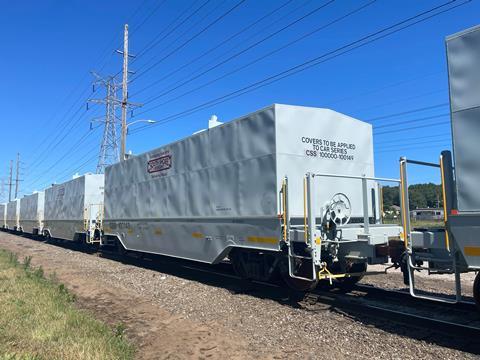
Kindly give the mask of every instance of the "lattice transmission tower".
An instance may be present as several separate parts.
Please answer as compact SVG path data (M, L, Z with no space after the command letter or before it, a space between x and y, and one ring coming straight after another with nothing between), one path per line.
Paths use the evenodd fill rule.
M104 173L105 167L119 161L120 157L118 142L118 129L120 122L117 112L123 102L117 98L117 94L122 85L112 76L101 77L93 71L93 74L95 78L93 85L94 92L96 86L100 86L104 89L105 97L102 99L88 99L89 103L105 104L105 115L91 119L91 129L93 129L93 124L96 123L103 125L103 135L99 151L96 173Z

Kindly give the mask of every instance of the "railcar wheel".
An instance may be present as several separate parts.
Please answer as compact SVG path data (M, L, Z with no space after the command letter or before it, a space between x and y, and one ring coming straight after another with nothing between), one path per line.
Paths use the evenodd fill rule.
M44 235L44 242L47 243L51 243L52 237L51 239L51 235L47 232L45 232Z
M361 275L342 278L338 279L338 281L342 286L346 287L350 287L354 285L362 279L367 269L367 263L366 262L362 263L352 263L347 271L347 273L362 273Z
M291 289L295 291L302 292L306 291L311 290L316 287L318 283L315 281L310 281L293 278L289 275L288 264L288 259L285 259L285 261L281 267L280 272L283 280L286 285ZM308 278L311 274L312 268L312 264L307 262L300 262L295 270L295 274L299 276Z
M310 290L311 290L316 287L316 282L303 280L290 277L288 273L284 274L282 272L282 276L283 280L288 287L293 290L300 292L304 292Z
M232 265L232 267L236 275L240 277L242 280L246 280L250 279L247 269L246 269L244 264L244 260L242 256L242 252L233 250L232 251L229 255L229 258Z
M473 296L478 309L480 312L480 272L478 272L475 278L473 286Z

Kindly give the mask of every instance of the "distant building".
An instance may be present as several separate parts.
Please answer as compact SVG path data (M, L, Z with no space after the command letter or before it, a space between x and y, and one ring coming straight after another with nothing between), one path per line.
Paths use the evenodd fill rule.
M410 210L411 218L414 220L443 220L444 218L444 212L442 208L418 208L420 209Z
M392 205L391 208L393 211L399 214L401 210L401 207L396 205Z

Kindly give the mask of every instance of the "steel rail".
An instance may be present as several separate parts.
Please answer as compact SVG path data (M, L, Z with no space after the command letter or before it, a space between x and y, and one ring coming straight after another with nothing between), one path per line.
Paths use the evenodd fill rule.
M364 317L377 319L383 321L393 321L407 327L427 329L433 333L472 339L472 343L480 337L480 327L470 325L462 323L435 318L435 310L452 312L461 310L469 322L472 313L477 314L475 304L468 302L461 302L454 305L435 302L413 298L407 293L399 290L384 289L369 285L357 284L348 291L337 288L330 290L323 290L318 288L306 293L295 293L278 284L259 281L250 281L246 283L242 278L236 275L228 262L224 262L217 265L211 265L178 259L156 256L152 259L132 256L119 256L114 252L99 253L104 256L113 255L113 260L128 260L132 265L160 271L160 267L168 265L168 270L175 274L176 270L188 271L190 276L198 276L199 273L223 279L228 279L228 284L232 286L232 280L237 281L241 288L247 284L254 287L254 291L260 291L262 297L277 298L293 297L297 296L301 299L296 303L307 311L325 310L325 304L332 309L347 315L354 314L360 318ZM55 242L53 245L92 254L92 251L72 242L62 243ZM417 305L421 305L432 310L429 315L415 313L414 310ZM388 305L408 306L414 311L404 311L388 308ZM480 355L480 344L474 343L474 350L466 350ZM365 292L364 295L355 294L355 291ZM291 300L281 302L294 305ZM410 304L404 305L407 298ZM32 237L23 233L23 237ZM276 293L268 294L269 290ZM218 279L211 282L218 283ZM381 306L383 302L386 306Z
M306 295L306 307L312 306L313 311L315 308L315 304L318 303L322 305L328 304L333 308L343 312L347 311L362 316L373 317L382 320L390 320L411 327L427 329L433 332L463 337L468 337L472 339L478 339L480 335L480 327L472 326L467 324L435 318L435 311L428 315L424 315L409 311L396 310L379 304L369 299L353 296L348 293L336 293L332 291L314 291ZM379 296L377 300L381 301L388 305L388 300ZM411 307L418 303L417 299L409 297L412 301ZM438 304L431 309L440 310ZM377 294L388 292L390 290L383 290ZM452 311L454 307L448 306L448 311ZM476 352L480 354L480 343ZM472 315L469 311L463 315ZM441 307L445 307L443 303Z

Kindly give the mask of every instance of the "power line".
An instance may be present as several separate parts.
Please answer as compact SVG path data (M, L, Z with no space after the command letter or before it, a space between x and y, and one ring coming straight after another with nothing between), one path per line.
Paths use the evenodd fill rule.
M419 76L414 77L410 79L398 81L375 89L367 91L357 95L349 96L339 99L331 101L326 102L326 105L331 105L350 100L369 95L391 88L400 86L407 83L412 82L429 77L433 76L437 76L444 73L444 71L438 71L426 74ZM438 90L435 91L430 93L438 92Z
M130 36L132 36L132 34L136 33L138 29L139 29L156 13L166 2L166 0L162 0L164 1L159 1L155 8L147 14L147 15L141 22L130 31ZM147 1L148 0L144 0L142 4L137 8L137 12ZM131 22L130 19L127 23ZM135 14L131 16L133 18Z
M208 9L202 16L194 21L188 28L184 29L181 33L177 34L175 38L167 45L162 48L162 53L165 53L181 39L187 34L191 34L193 30L197 29L199 25L207 18L211 15L215 13L223 4L226 1L224 0L218 3L212 10ZM207 0L201 6L188 17L174 28L172 31L178 29L182 25L189 19L195 15L200 12L200 10L211 1ZM139 69L141 71L154 61L158 59L160 55L157 55L152 57L140 66ZM159 43L168 37L167 35L172 34L170 32L157 42ZM146 50L151 50L151 48ZM132 81L136 80L134 78Z
M67 156L76 154L75 150L82 144L84 140L94 132L94 130L89 130L74 143L57 161L45 170L42 171L42 175L50 173L50 171L60 164L61 164L62 159L63 160L68 157ZM41 178L40 177L28 184L29 186L30 187L38 182Z
M202 16L198 18L193 22L192 22L190 26L177 35L176 38L171 41L167 45L162 48L162 53L166 53L170 49L184 37L185 35L190 34L195 30L198 29L199 25L206 19L212 15L216 13L217 10L221 8L221 7L227 0L223 0L217 4L212 10L208 9L206 11ZM159 58L159 55L157 55L152 57L139 67L140 70L142 70L148 66L151 63ZM136 81L136 78L133 78L132 81Z
M300 9L307 5L309 3L313 0L307 0L292 9L286 14L282 16L278 19L265 26L259 30L254 34L241 42L244 43L250 40L265 32L269 28L273 25L287 17L290 17ZM204 68L210 65L216 61L216 59L203 65L198 68L194 72L189 74L185 79L195 74L196 71L200 71ZM224 53L223 52L222 56L227 55L233 51L235 51L240 44L238 44ZM134 94L133 96L137 95L141 92L148 90L149 86L143 88L139 91ZM291 0L287 1L290 2Z
M44 154L55 154L54 150L62 143L67 139L66 134L72 133L73 129L79 124L88 111L87 109L83 112L74 120L73 116L67 124L68 129L63 137L59 136L55 137L56 142L51 142L45 149L42 153L42 157L39 158L39 161L35 162L33 166L31 167L30 172L40 167L49 157ZM77 115L81 108L74 114ZM68 125L72 125L69 128Z
M376 149L381 150L392 148L398 148L399 146L406 145L418 145L423 143L418 141L418 139L410 139L414 141L404 141L399 144L394 144L379 146L376 147ZM439 143L439 142L444 143L449 140L451 140L450 136L449 138L444 136L444 138L436 140L425 142L426 144Z
M379 145L387 143L393 143L398 142L402 143L406 140L403 139L408 139L417 141L419 139L425 139L432 138L441 137L445 136L445 133L441 133L441 134L430 135L426 136L420 136L420 137L415 135L414 139L402 137L402 139L394 139L379 141L374 141L375 146L376 145Z
M312 35L356 13L373 4L377 0L374 0L330 22L291 41L284 45L257 58L250 62L232 70L220 76L172 98L157 105L156 108L165 105L197 91L210 85L231 75L265 59L266 58L292 45L296 44L307 37ZM219 66L215 66L187 81L184 82L146 101L145 105L163 96L192 81L211 70L213 70Z
M87 94L88 91L83 91L77 98L69 108L63 117L62 121L56 126L57 130L57 135L52 138L50 133L41 141L42 143L49 139L49 143L45 149L36 156L32 162L38 166L38 161L43 162L46 158L44 155L49 151L51 152L57 145L52 146L64 132L72 118L76 116L83 107L84 101L83 97ZM102 53L96 62L97 64L101 64L110 51L112 56L115 52L111 51L111 46L116 42L117 34L115 34ZM68 98L80 88L82 83L88 78L89 74L87 72L82 79L70 93L67 97ZM147 0L144 0L136 9L133 14L129 19L131 20L138 14L140 10L145 4ZM81 104L75 113L70 117L67 116L77 104ZM146 21L144 21L135 29L137 32ZM105 67L107 63L104 63L99 70L100 71Z
M191 8L199 1L197 0L192 4L188 6L184 11L180 13L180 15L171 22L162 30L141 50L137 53L140 57L157 45L172 33L186 21L198 12L203 6L197 9L179 24L178 24L172 29L163 37L160 39L158 39L162 34L182 17Z
M74 165L69 167L65 170L60 173L63 174L72 174L76 172L72 170L75 166L78 166L78 162L82 161L87 156L93 154L94 158L98 160L98 154L96 146L95 146L97 142L96 138L91 140L95 140L84 147L89 151L79 158L77 158L72 164ZM51 180L41 182L46 179L41 177L37 177L28 187L28 189L33 190L38 187L39 188L43 188L47 185L51 183ZM63 163L59 163L56 165L64 164L68 164L65 162ZM49 177L51 177L53 173L49 172ZM70 155L75 155L78 153L76 152Z
M415 129L432 127L441 126L441 125L450 124L450 121L445 121L443 122L438 122L430 124L416 126L406 127L408 128L397 129L375 133L374 136L376 136L393 133L400 132L409 131Z
M77 173L87 165L92 162L97 158L97 154L94 154L95 153L96 152L91 150L85 154L80 158L76 161L78 162L81 161L87 157L89 154L90 156L93 152L93 155L84 162L77 167L75 169L76 164L75 163L74 167L67 168L67 170L62 172L59 176L59 181L64 180L70 178L71 174L73 174ZM116 140L117 142L121 140L119 136ZM68 174L69 175L64 175L64 174Z
M378 126L374 126L374 130L378 130L377 129L389 127L402 125L411 123L415 123L428 120L429 120L443 117L451 115L448 113L445 113L441 114L419 118L407 120L401 120L401 122L395 123L391 123Z
M67 128L70 122L72 124L73 119L79 112L83 107L83 103L82 99L85 93L85 91L81 93L79 98L74 102L65 115L64 119L67 120L60 129L56 136L52 138L46 148L40 153L36 159L38 159L41 161L34 161L34 165L31 170L38 168L47 158L45 155L48 152L52 153L54 149L62 143L67 137L61 137L64 132ZM79 123L82 118L86 113L86 111L80 114L80 115L70 128L67 130L67 134L71 132L75 126ZM79 101L82 101L82 106L80 106L74 114L69 118L66 116L73 108ZM104 54L97 63L108 54L108 50L110 49L110 44L114 44L116 40L116 34L112 40L106 48ZM136 10L130 18L132 20L146 2L145 0ZM134 29L137 31L143 26L146 21L145 20L140 24ZM107 64L105 64L100 68L102 69ZM97 92L94 88L93 93ZM111 52L112 56L114 53L112 50ZM86 134L88 137L89 133Z
M50 152L60 143L65 139L64 133L68 126L84 107L83 108L83 104L69 117L65 116L64 118L65 122L59 128L56 135L50 137L50 141L42 151L38 153L37 157L33 161L32 159L32 163L35 164L34 167L37 167L46 160L46 154ZM79 118L80 119L85 114L81 114ZM76 104L75 102L71 108L73 108ZM81 101L81 98L77 99Z
M431 145L422 146L418 146L402 148L398 148L394 149L377 151L376 154L379 154L393 152L404 151L420 149L426 149L430 148L432 149L434 148L449 147L452 145L450 144L438 144L440 145L429 146Z
M157 80L153 83L143 88L135 93L134 95L137 95L160 82L168 78L189 66L190 65L195 63L199 60L207 55L211 55L214 51L235 38L239 35L250 29L262 21L271 16L280 10L293 1L294 0L288 0L282 4L274 9L238 31L228 37L213 47L205 51L201 54L179 67Z
M404 98L399 98L395 100L379 104L375 106L371 106L360 108L354 108L355 111L362 111L375 109L385 107L393 104L405 102L410 100L414 100L418 99L435 94L443 92L444 93L449 91L445 88L446 89L441 89L427 92L411 96L403 97ZM354 109L350 110L351 111Z
M243 4L247 0L241 0L232 7L202 29L166 55L161 58L146 69L139 73L136 78L137 79L152 69L184 47L189 43L195 39L213 26L220 21L226 17L235 10Z
M77 161L81 161L89 155L94 154L83 163L78 166L77 167L77 163L75 163L74 167L70 167L66 169L68 170L62 172L58 177L57 181L63 181L69 178L74 174L79 172L83 167L97 159L97 154L93 151L89 151ZM46 182L42 184L44 188L46 183L47 184L50 182Z
M277 35L309 17L314 14L331 4L336 0L331 0L317 7L306 14L300 17L279 29L256 42L239 51L227 58L214 65L191 78L184 81L176 84L168 90L163 90L157 95L146 100L143 104L147 104L189 83L227 63L252 49ZM137 92L138 94L160 82L163 78L154 82ZM298 40L293 41L288 44L290 45L297 42ZM216 80L211 82L217 81L219 79L214 79ZM239 68L243 70L243 67ZM230 74L234 72L228 73Z
M368 119L366 120L372 122L376 121L405 115L418 112L434 109L441 107L443 107L449 105L449 102L444 102L446 103L442 103L429 106L425 107L418 108L401 112L393 114L385 115L373 118Z
M36 168L47 159L46 154L52 152L66 137L62 136L69 125L78 114L84 107L84 97L88 92L88 88L86 88L69 108L63 117L63 122L57 125L57 131L55 136L51 137L50 132L44 140L50 139L48 145L30 162L36 165L32 168ZM79 104L80 105L75 112L71 116L67 116L74 107ZM81 119L85 114L83 112L77 120L75 124L78 124ZM71 126L67 132L67 134L72 130L74 126Z
M196 106L176 114L171 115L151 126L159 125L210 107L237 97L283 79L332 59L398 32L446 12L450 11L471 1L469 0L443 10L434 12L442 8L451 4L457 0L453 0L425 11L370 34L359 39L297 65L289 68L281 72L258 81L242 88ZM136 129L135 133L141 131L147 127L146 126ZM152 107L142 112L142 114L157 108Z

